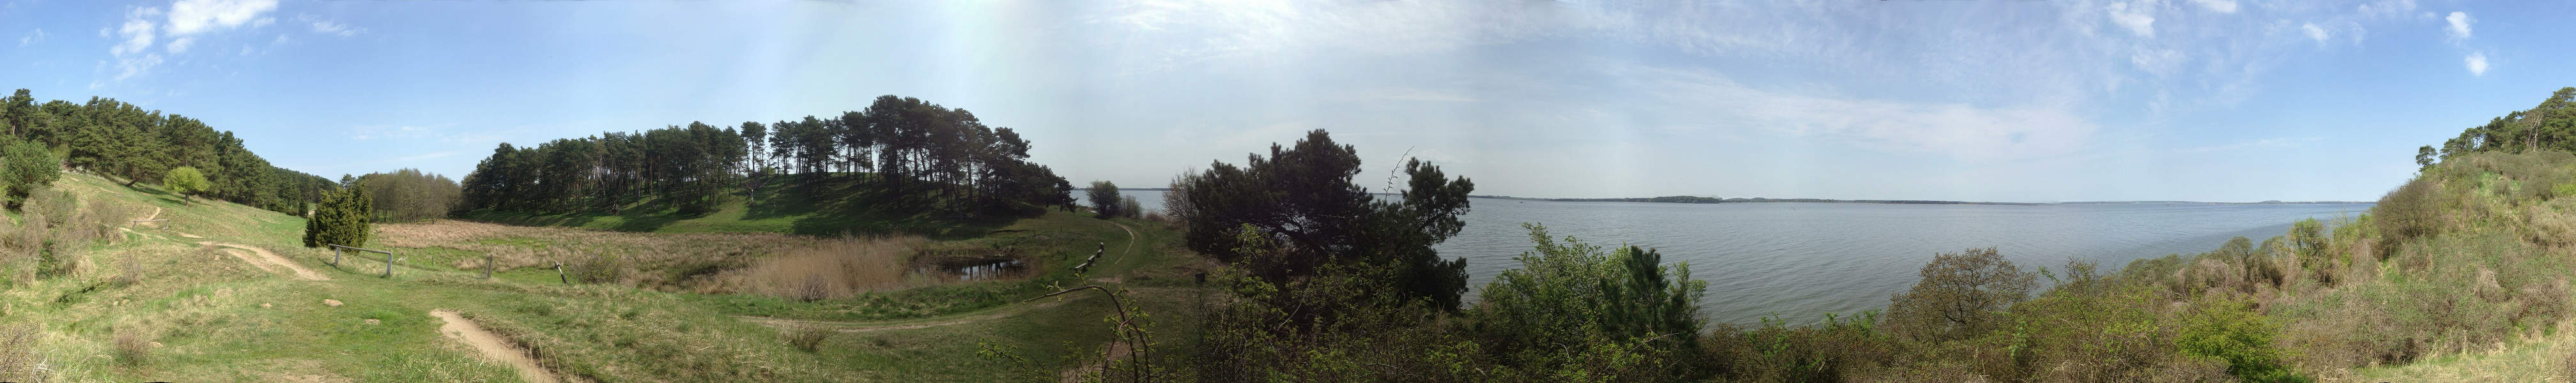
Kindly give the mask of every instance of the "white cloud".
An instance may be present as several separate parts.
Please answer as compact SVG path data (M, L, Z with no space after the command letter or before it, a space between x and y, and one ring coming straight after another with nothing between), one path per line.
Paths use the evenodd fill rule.
M2301 27L2304 34L2311 39L2322 43L2331 37L2328 31L2312 23L2304 23Z
M2476 19L2463 12L2455 12L2450 13L2443 19L2447 21L2446 33L2453 39L2465 39L2473 36L2472 25Z
M147 73L166 61L160 54L145 52L162 39L169 39L161 46L172 56L184 54L208 33L235 28L247 24L256 26L270 22L262 15L277 9L277 0L176 0L168 8L150 7L130 8L125 19L113 32L120 38L108 51L116 60L116 80L120 81ZM109 30L101 29L101 37L109 36Z
M2367 3L2356 6L2356 11L2365 16L2376 18L2381 18L2406 15L2413 12L2417 7L2414 0L2383 0L2377 2Z
M309 23L314 32L322 34L330 34L347 37L366 32L365 28L357 27L322 18L318 16L309 14L302 14L297 17L298 21Z
M2475 76L2482 76L2485 71L2489 68L2489 62L2482 52L2473 52L2464 58L2464 63L2467 70Z
M139 53L153 45L157 36L156 32L157 24L147 18L159 15L162 11L157 8L145 7L130 9L126 19L117 29L117 34L125 37L122 41L111 47L110 54L118 56L122 56L132 53Z
M113 78L120 81L139 75L147 73L154 67L162 63L164 59L158 54L148 53L138 57L119 57L117 63L118 75Z
M2152 1L2133 3L2112 3L2107 10L2108 16L2112 21L2139 36L2153 37L2155 35L2153 11L2157 4Z
M40 28L32 31L25 35L20 39L19 46L23 47L28 46L36 42L40 42L50 35Z
M2191 2L2201 6L2211 11L2219 13L2235 13L2238 9L2238 3L2234 0L2191 0Z
M276 0L179 0L171 4L168 14L167 29L171 35L188 35L220 29L228 29L250 23L258 19L260 15L275 10L278 4Z

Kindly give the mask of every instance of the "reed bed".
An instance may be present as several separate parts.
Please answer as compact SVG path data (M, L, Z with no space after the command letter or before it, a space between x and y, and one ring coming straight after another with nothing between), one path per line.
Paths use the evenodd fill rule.
M1024 259L1016 249L939 245L917 236L886 236L825 238L768 233L634 233L572 228L517 226L454 220L425 223L378 224L375 244L399 248L445 248L490 255L496 269L550 268L561 262L582 283L624 284L671 291L762 294L809 301L843 298L866 292L895 290L958 282L958 278L942 274L964 258L995 262ZM483 258L470 256L454 260L452 266L462 269L483 268Z

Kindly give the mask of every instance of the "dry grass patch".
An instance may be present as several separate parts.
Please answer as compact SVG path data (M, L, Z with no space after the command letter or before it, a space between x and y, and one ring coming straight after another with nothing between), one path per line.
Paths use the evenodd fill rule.
M808 301L841 298L872 291L885 291L956 282L958 278L943 271L973 266L1018 261L1025 263L1029 257L1010 247L936 244L917 236L823 238L771 233L634 233L572 228L516 226L445 219L434 223L377 224L377 244L398 248L444 248L491 256L491 264L501 271L525 267L550 268L560 261L579 282L624 284L667 291L764 294ZM457 269L481 269L485 257L468 255L452 261ZM1021 276L1005 271L978 275L983 279Z
M710 287L710 292L750 292L786 297L808 301L846 297L858 292L900 289L932 283L931 279L916 276L908 265L907 256L926 241L919 237L884 237L880 238L848 238L818 243L814 246L789 249L778 255L759 259L747 267L725 270L718 275L716 285Z

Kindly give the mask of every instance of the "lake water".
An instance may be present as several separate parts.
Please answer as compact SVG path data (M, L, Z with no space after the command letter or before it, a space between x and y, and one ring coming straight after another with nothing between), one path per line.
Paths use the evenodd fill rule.
M1809 203L1745 203L1699 204L1534 201L1473 198L1463 231L1438 247L1443 257L1465 257L1470 278L1470 298L1500 271L1520 267L1513 257L1532 248L1522 222L1545 224L1555 237L1574 236L1604 248L1627 244L1659 249L1666 262L1689 261L1695 277L1709 282L1702 311L1711 322L1749 324L1772 314L1799 323L1818 320L1826 313L1848 314L1885 308L1891 295L1909 288L1918 280L1918 271L1937 253L1992 246L2023 269L2060 268L2071 258L2097 261L2110 270L2139 258L2210 251L2231 237L2243 236L2257 241L2283 234L2296 219L2359 215L2369 204L2296 204L2240 205L2208 204L1952 205ZM1121 191L1136 196L1147 209L1159 209L1162 191Z

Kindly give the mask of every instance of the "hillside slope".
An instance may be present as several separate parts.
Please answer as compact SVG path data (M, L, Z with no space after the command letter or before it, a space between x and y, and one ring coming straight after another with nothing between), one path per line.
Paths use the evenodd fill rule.
M396 251L394 276L384 279L384 257L352 255L333 266L331 252L299 247L303 219L226 202L182 199L146 185L134 189L92 175L68 174L53 187L71 192L92 208L129 211L133 219L169 219L167 229L146 222L116 228L113 240L79 245L63 274L15 270L0 291L0 381L511 381L534 376L570 381L996 381L1052 374L1087 363L1066 357L1109 341L1109 331L1064 331L1098 324L1113 307L1095 294L1020 304L1053 286L1099 284L1130 292L1126 304L1178 311L1188 275L1176 268L1194 259L1175 255L1176 234L1140 221L1106 221L1062 213L1008 223L1001 233L963 240L923 242L929 249L1006 248L1038 266L1022 277L975 281L928 280L915 269L899 287L852 292L810 301L746 291L715 293L656 286L653 275L690 275L646 262L625 268L625 277L566 286L549 268L517 267L483 280L477 254L439 247L398 248L381 225L377 247ZM532 262L572 261L582 250L534 240L500 238L478 242L487 250L536 254ZM523 371L466 341L461 329L484 330L510 353L523 353L542 371ZM622 243L690 242L660 234L575 230L559 235ZM1064 268L1105 247L1103 265L1079 276ZM748 251L730 256L754 264L780 255ZM1156 321L1166 328L1187 328L1186 317ZM323 278L299 278L287 265L311 270ZM470 324L461 326L431 313L447 313ZM620 257L660 257L637 250Z

